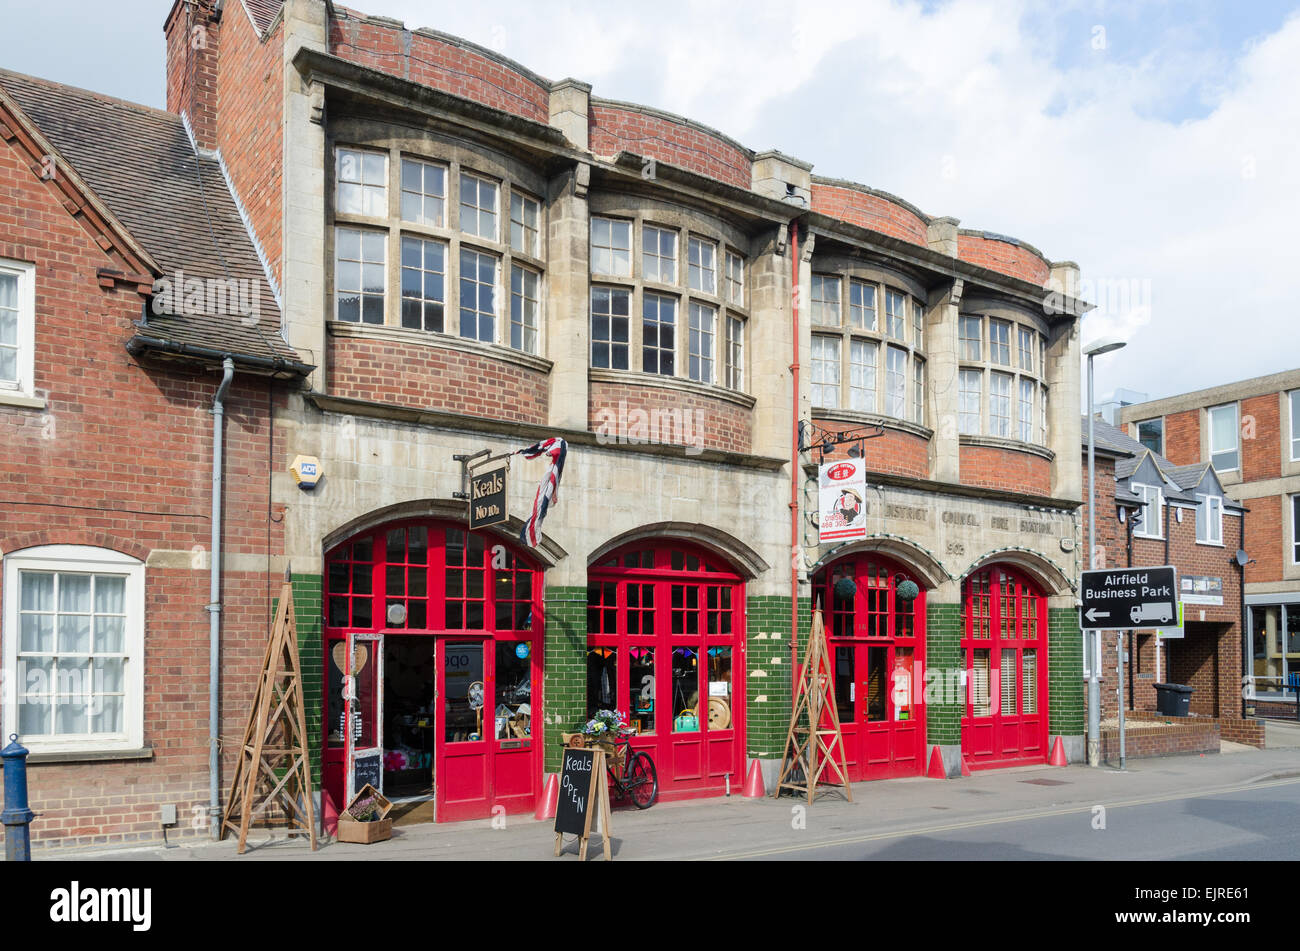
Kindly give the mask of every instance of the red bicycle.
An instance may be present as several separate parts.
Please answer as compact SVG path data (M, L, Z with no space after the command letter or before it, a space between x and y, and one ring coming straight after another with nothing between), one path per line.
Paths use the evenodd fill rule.
M656 802L659 791L656 768L650 755L643 751L633 751L629 738L635 735L635 731L621 729L615 743L615 753L606 766L616 794L628 799L640 809L647 809ZM622 765L622 770L616 769L616 765Z

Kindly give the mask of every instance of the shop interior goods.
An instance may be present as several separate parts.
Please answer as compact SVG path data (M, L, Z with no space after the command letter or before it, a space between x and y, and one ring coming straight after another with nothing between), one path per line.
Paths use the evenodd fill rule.
M226 803L219 835L223 839L228 830L238 832L238 854L244 853L250 820L276 805L283 817L277 824L286 825L291 834L308 834L313 852L317 847L311 774L308 757L304 697L291 583L286 571L252 706Z

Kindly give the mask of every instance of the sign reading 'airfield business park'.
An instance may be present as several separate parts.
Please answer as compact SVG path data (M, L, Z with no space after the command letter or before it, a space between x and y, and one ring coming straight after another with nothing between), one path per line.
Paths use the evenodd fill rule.
M1095 570L1082 572L1080 619L1081 627L1087 629L1146 629L1168 626L1178 618L1178 591L1176 569L1172 566Z

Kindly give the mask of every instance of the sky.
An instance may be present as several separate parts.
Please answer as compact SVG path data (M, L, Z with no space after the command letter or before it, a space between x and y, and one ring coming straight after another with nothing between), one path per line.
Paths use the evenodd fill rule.
M535 3L442 4L419 0L350 0L348 6L458 35L499 51L552 80L572 76L593 84L597 96L644 103L712 125L755 150L774 148L813 163L815 173L855 181L899 195L932 215L956 216L964 227L1016 236L1055 260L1074 260L1083 268L1083 295L1099 306L1083 320L1083 341L1118 335L1128 347L1095 360L1098 397L1122 386L1156 398L1300 366L1300 303L1293 291L1300 259L1300 3L1136 0L879 0L780 2ZM68 0L0 0L0 65L161 107L164 97L163 0L117 0L102 4Z

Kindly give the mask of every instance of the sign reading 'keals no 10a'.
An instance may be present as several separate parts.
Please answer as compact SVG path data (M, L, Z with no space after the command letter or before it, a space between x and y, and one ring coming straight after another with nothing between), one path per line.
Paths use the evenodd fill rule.
M503 522L507 519L506 480L507 471L504 466L488 471L470 474L470 515L469 526L471 530L483 528Z
M1081 600L1081 627L1093 629L1147 629L1169 626L1178 616L1178 588L1175 568L1171 566L1082 571Z
M821 464L819 468L819 539L821 543L866 537L866 485L863 459L849 458L845 460Z

